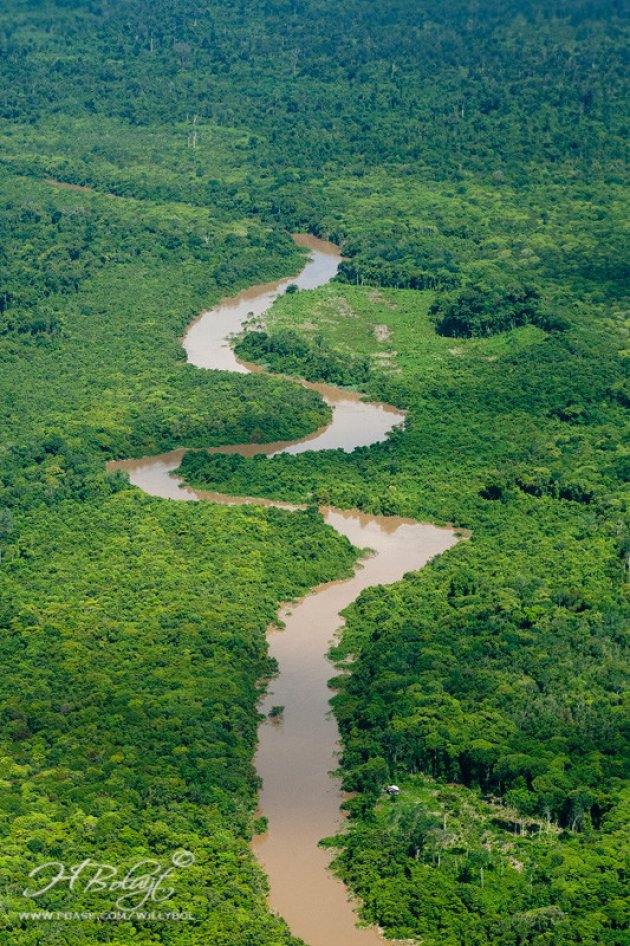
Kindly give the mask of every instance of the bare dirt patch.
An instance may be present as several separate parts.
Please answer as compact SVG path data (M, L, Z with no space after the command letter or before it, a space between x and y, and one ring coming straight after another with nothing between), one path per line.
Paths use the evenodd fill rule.
M75 184L67 182L58 181L54 179L47 178L46 183L53 187L70 190L90 193L95 194L109 198L122 199L127 199L115 194L100 191L88 186Z
M379 342L383 342L388 341L391 335L390 331L387 325L383 324L373 325L373 331L375 339Z

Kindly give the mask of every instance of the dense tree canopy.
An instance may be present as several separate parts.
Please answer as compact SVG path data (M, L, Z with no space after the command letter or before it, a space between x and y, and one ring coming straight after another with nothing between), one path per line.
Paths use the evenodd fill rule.
M407 427L373 449L252 459L188 453L183 472L196 485L446 522L471 530L470 541L392 588L368 590L348 612L334 706L344 739L340 776L353 793L347 832L336 840L338 870L361 900L363 916L391 933L435 946L626 946L627 920L623 892L625 632L627 625L628 532L627 373L624 154L627 100L624 10L619 0L351 0L341 5L325 0L4 0L0 14L0 588L3 934L11 943L272 946L296 942L265 904L265 881L247 845L256 824L256 779L252 764L262 683L272 672L263 634L279 603L350 570L354 552L314 515L154 501L103 469L105 460L171 449L297 438L325 424L329 412L314 393L278 378L200 372L187 365L178 338L196 312L243 286L297 273L304 261L287 234L300 228L341 243L345 259L337 283L316 293L289 293L274 309L268 325L238 342L241 353L280 372L349 385L407 410ZM193 848L198 858L175 903L196 915L193 924L22 922L24 876L37 862L92 857L125 863ZM381 792L391 778L402 788L395 802ZM72 908L99 909L98 902L78 897Z
M430 314L435 318L436 328L439 334L457 338L487 336L528 324L546 324L544 318L539 315L539 293L534 287L509 287L502 291L493 291L488 287L471 287L449 295L441 294L430 310Z

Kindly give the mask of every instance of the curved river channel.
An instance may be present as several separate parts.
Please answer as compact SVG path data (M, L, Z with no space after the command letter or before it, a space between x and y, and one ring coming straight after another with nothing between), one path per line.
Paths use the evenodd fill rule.
M374 516L322 507L323 519L358 548L369 548L373 552L359 564L353 577L319 586L298 604L280 610L285 629L269 631L270 654L278 661L279 669L260 710L267 714L273 704L285 707L281 721L266 721L260 728L255 765L263 783L259 807L269 821L269 831L253 841L255 853L271 881L270 905L309 946L384 946L378 929L356 927L357 918L343 884L328 869L331 856L317 845L321 838L337 833L340 822L341 791L329 772L337 767L338 731L330 711L328 682L334 671L325 655L343 621L339 614L368 586L397 582L408 572L417 570L458 541L454 531L396 517ZM292 282L306 290L327 284L336 274L341 258L338 247L309 236L295 236L296 243L310 250L310 258L300 276L249 289L204 313L190 325L182 342L190 363L202 368L246 373L260 369L237 360L228 341L252 315L261 317ZM329 385L295 382L319 392L334 411L330 425L297 442L216 447L210 452L239 453L245 456L337 448L348 451L384 440L389 430L404 424L404 414L389 405L364 402L359 395ZM159 456L111 463L108 468L126 470L132 483L151 495L176 500L209 500L225 504L256 503L295 510L290 504L261 499L247 499L191 489L173 474L186 450L181 449Z

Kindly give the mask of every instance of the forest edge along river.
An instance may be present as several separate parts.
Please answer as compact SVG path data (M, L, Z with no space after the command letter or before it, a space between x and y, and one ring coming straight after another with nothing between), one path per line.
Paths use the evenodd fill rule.
M340 613L367 587L398 582L406 573L417 570L459 541L453 530L391 516L376 516L324 507L320 510L326 522L357 547L372 550L358 564L353 577L319 586L298 603L281 608L279 615L285 629L269 631L269 649L279 668L260 709L267 715L273 705L285 707L281 719L261 724L255 766L263 784L259 808L268 819L269 831L253 840L254 851L271 881L270 906L286 920L293 934L312 946L383 946L382 934L373 927L359 927L345 887L328 868L332 856L317 845L322 838L335 834L340 824L341 790L329 772L337 767L338 731L329 706L332 667L325 654L343 622ZM304 291L325 285L336 275L341 258L339 247L310 236L298 235L295 242L310 251L310 259L299 276L251 288L205 312L191 323L182 341L190 363L200 368L249 373L263 369L238 361L229 342L252 317L261 318L292 282ZM210 452L270 455L339 448L349 451L383 441L390 430L404 423L404 413L389 405L363 401L361 395L332 386L291 379L319 393L333 410L330 424L299 441L211 448ZM160 456L113 462L107 468L125 470L132 484L159 498L193 501L208 500L223 504L251 503L293 510L300 507L272 500L229 496L191 488L174 475L186 450L178 449Z

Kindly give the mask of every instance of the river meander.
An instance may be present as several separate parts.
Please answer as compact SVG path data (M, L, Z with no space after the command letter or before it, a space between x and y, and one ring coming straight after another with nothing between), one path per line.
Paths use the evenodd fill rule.
M292 932L311 946L383 946L378 929L356 927L357 919L343 884L327 869L331 856L317 845L320 839L335 833L340 823L341 794L338 782L328 774L337 767L338 731L329 707L331 666L325 655L342 622L340 613L368 586L394 583L458 542L454 531L405 519L322 508L324 520L357 547L373 550L358 565L353 577L319 586L297 604L280 610L285 629L269 631L269 650L279 663L279 676L273 680L261 709L265 713L274 705L285 706L281 721L267 721L260 727L255 766L263 782L259 807L270 823L268 832L254 840L254 849L271 882L270 906L287 920ZM251 316L261 317L292 282L304 291L324 285L335 276L341 259L338 247L309 236L297 236L296 242L310 251L310 259L298 277L254 287L202 314L190 325L182 341L190 363L200 368L250 373L261 369L237 360L229 342ZM295 381L319 392L333 410L331 424L300 441L212 448L212 452L271 455L337 448L349 451L383 441L391 429L404 423L404 414L390 405L366 402L360 395L329 385ZM193 489L174 476L185 450L181 449L159 456L110 463L108 467L126 470L132 483L151 495L174 500L208 500L225 504L256 503L295 510L289 503L229 496Z

